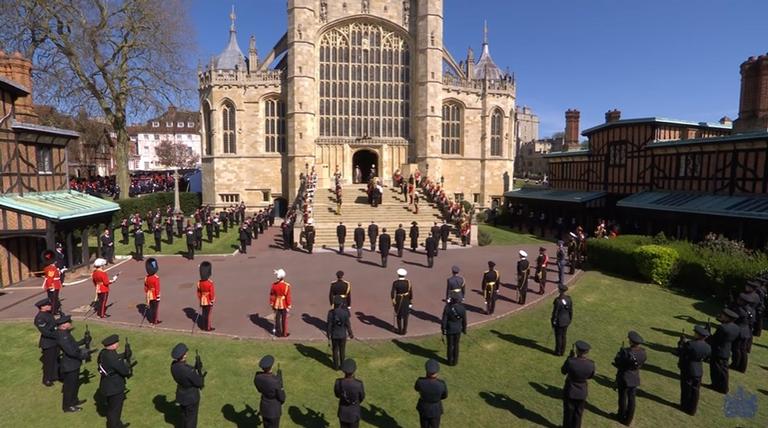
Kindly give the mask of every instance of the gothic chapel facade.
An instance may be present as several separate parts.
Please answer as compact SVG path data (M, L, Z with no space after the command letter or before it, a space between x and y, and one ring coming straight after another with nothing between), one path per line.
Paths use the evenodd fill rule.
M514 77L500 69L491 59L486 28L481 53L477 61L470 48L465 61L457 62L443 45L443 0L288 0L288 29L266 56L259 57L253 36L246 57L238 47L233 10L229 42L225 50L198 73L201 106L204 128L202 138L203 203L220 206L242 201L251 208L293 200L300 182L299 175L313 165L318 173L321 186L330 187L333 174L338 170L346 183L351 183L355 164L365 173L374 165L385 184L390 184L393 172L399 168L406 177L417 168L437 182L442 179L447 194L485 207L501 198L513 175L514 145L514 118L516 91Z

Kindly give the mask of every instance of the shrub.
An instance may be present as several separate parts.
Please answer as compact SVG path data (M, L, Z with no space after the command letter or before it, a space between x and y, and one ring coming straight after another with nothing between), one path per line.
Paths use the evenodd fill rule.
M479 228L478 233L478 245L481 246L486 246L491 244L493 239L492 240L492 235L486 231Z
M174 192L159 192L157 193L152 193L133 198L123 199L117 201L121 209L114 214L112 220L113 225L119 224L122 219L138 211L143 216L150 210L155 210L159 207L163 212L167 205L174 205ZM200 207L201 201L200 193L180 192L180 200L181 210L186 214L190 214Z
M650 237L638 235L622 235L612 239L589 239L587 242L587 256L590 265L605 271L625 276L634 277L641 277L634 261L633 254L634 250L639 246L651 244L652 240Z
M679 256L676 250L667 246L653 244L638 247L633 252L633 257L637 270L644 279L652 283L665 286L669 284L671 279L675 273Z

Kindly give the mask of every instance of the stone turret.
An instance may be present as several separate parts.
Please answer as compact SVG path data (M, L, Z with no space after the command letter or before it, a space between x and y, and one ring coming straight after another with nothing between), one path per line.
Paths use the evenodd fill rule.
M216 56L214 67L218 70L239 70L246 71L246 65L245 58L239 47L236 36L235 21L236 17L233 5L230 15L231 22L229 40L228 44L224 51L217 57Z
M505 76L501 69L497 66L490 55L488 39L488 27L486 22L484 25L484 34L482 48L482 52L480 57L475 65L472 76L475 80L502 80Z
M259 64L258 52L256 46L256 41L255 36L252 35L249 40L248 63L248 69L249 73L253 73L257 71Z

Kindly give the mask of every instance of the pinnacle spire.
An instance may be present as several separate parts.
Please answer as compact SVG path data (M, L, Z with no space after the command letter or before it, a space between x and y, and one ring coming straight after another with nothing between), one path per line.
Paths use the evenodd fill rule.
M487 20L484 20L483 39L483 45L487 45L488 43L488 29Z
M234 3L232 6L231 12L229 16L231 20L231 25L230 30L231 32L235 32L235 23L236 17Z

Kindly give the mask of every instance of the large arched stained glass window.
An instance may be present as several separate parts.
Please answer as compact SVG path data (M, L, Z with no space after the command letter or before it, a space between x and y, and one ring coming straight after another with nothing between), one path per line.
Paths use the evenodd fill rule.
M233 105L229 102L225 102L222 106L222 120L223 142L223 153L232 154L236 154L236 111Z
M285 152L285 104L280 100L275 98L265 100L265 148L266 152Z
M205 146L205 155L213 155L213 143L212 145L213 133L212 131L213 127L213 122L212 124L213 117L210 106L207 102L203 102L203 118L204 124Z
M442 154L452 154L456 155L461 154L462 116L462 107L457 103L451 102L443 105L442 114Z
M410 87L410 55L407 41L390 29L377 24L365 22L354 22L331 29L320 38L320 135L324 137L361 137L408 138L410 125Z
M491 117L491 133L490 156L502 156L503 127L504 122L504 118L503 114L500 110L496 109L493 113Z

